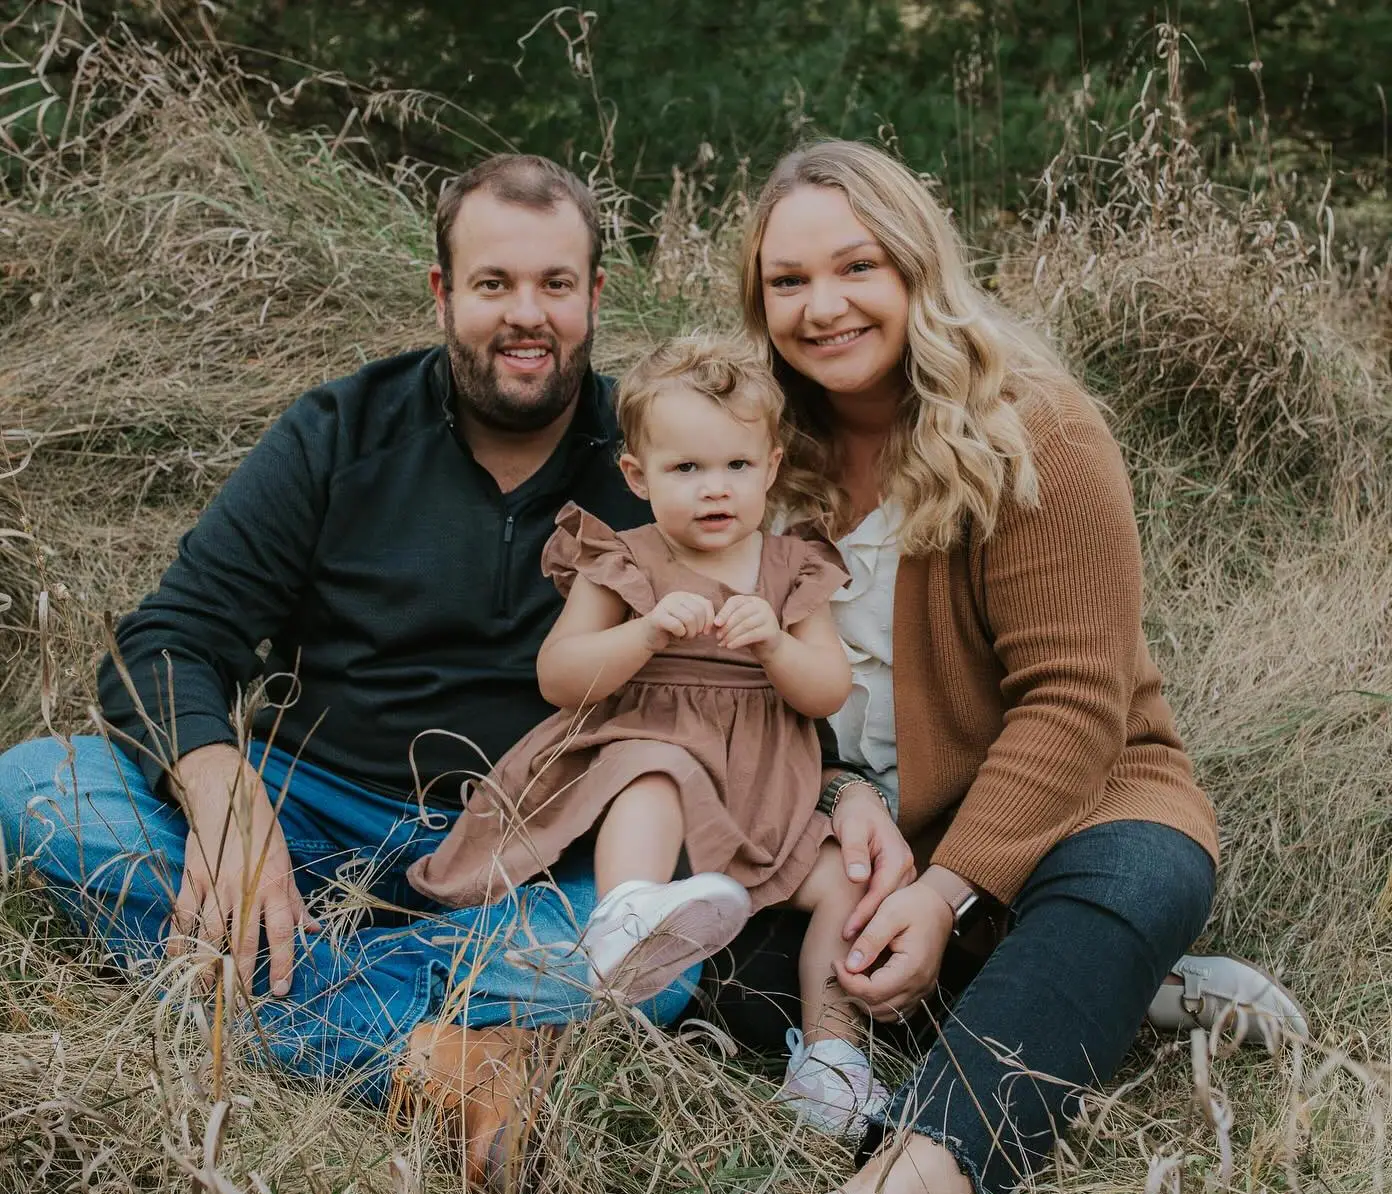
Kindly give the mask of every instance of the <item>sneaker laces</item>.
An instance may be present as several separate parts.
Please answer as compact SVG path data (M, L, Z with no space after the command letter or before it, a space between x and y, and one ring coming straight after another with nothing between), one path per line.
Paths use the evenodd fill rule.
M784 1086L779 1098L820 1130L838 1134L863 1130L866 1118L882 1109L888 1098L888 1091L875 1080L870 1063L856 1047L848 1042L833 1039L808 1045L800 1029L790 1028L784 1037L790 1056ZM819 1044L822 1052L842 1053L840 1058L828 1059L817 1055Z
M811 1047L805 1044L804 1035L800 1029L790 1026L785 1036L785 1044L789 1052L788 1074L790 1077L798 1072L804 1063L811 1055Z

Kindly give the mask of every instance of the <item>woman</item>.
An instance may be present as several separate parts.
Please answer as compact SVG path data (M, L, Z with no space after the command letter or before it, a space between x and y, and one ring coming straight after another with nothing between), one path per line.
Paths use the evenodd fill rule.
M1204 925L1213 892L1217 837L1212 806L1194 782L1141 630L1141 551L1124 464L1095 404L1044 347L973 284L950 224L913 173L872 147L827 141L785 157L756 201L743 263L743 306L748 331L768 344L792 420L781 481L789 522L808 521L837 541L855 576L836 612L856 673L856 694L834 722L841 757L870 777L834 776L823 796L850 864L874 865L876 891L847 926L855 941L839 981L879 1019L901 1018L933 991L947 944L993 907L1009 931L962 995L920 1067L886 1108L881 1129L910 1128L905 1149L870 1160L843 1194L1008 1191L1043 1164L1076 1102L1076 1091L1113 1075L1146 1013L1177 1027L1188 1011L1209 1022L1227 1000L1302 1032L1298 1008L1261 973L1228 959L1184 959L1184 979L1166 976ZM890 818L918 855L919 878L897 888L906 859Z

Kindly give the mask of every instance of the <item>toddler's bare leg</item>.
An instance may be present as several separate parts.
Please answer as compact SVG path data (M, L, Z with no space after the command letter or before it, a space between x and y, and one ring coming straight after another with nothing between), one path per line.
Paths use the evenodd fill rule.
M684 835L684 824L677 785L667 774L651 773L637 778L611 802L600 828L596 842L594 863L598 898L602 898L619 883L631 880L643 880L665 883L673 878Z
M842 939L842 928L865 892L866 883L854 883L846 877L840 850L834 841L824 843L815 866L789 902L792 906L813 914L802 946L799 963L804 1038L809 1044L827 1038L840 1038L858 1045L864 1033L865 1017L846 995L835 978L834 961L846 959L850 944Z

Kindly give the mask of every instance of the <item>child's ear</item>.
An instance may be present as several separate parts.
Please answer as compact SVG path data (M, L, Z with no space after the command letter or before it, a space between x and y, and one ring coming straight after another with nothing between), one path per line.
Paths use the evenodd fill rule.
M629 487L633 493L644 500L648 500L649 494L641 464L633 454L626 452L619 457L619 467Z
M766 485L766 492L771 488L775 481L784 454L782 446L775 446L770 453L768 475Z

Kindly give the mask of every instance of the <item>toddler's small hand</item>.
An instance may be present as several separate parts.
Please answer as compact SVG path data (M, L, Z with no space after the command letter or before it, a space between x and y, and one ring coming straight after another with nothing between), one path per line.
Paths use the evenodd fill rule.
M753 594L739 594L728 599L714 619L718 644L728 649L751 648L758 657L777 644L783 632L776 615L767 601Z
M653 650L662 650L672 639L688 639L711 632L715 623L715 612L712 603L704 596L682 591L673 591L665 596L644 619L656 633Z

